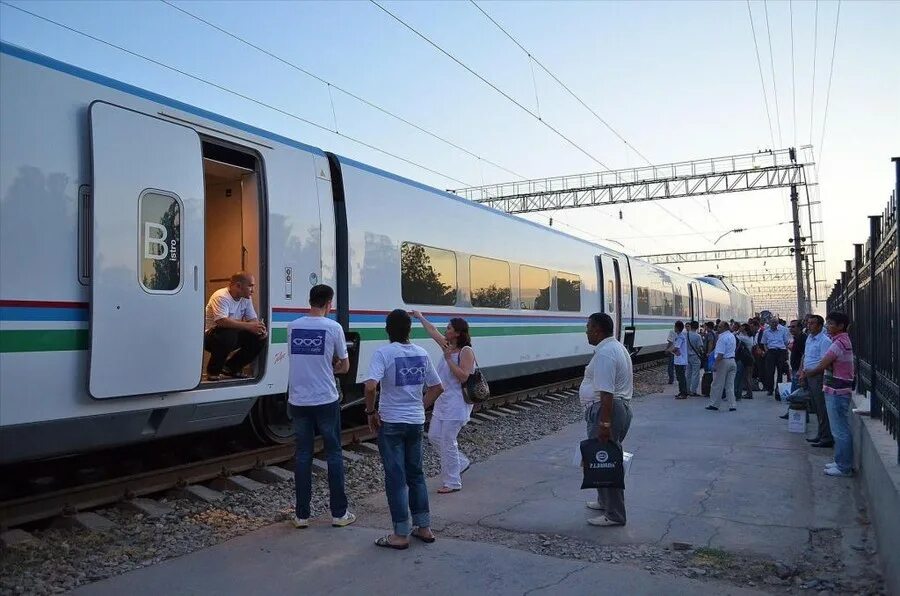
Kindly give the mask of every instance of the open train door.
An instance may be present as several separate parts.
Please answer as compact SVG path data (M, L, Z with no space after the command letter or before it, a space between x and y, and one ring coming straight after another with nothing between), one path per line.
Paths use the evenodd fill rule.
M622 291L622 278L618 258L607 254L604 254L597 258L597 264L602 287L603 311L610 315L614 323L614 337L622 341L622 316L623 312Z
M89 392L95 399L193 389L199 384L202 364L204 331L204 188L201 142L195 130L103 102L95 102L90 106L93 194Z

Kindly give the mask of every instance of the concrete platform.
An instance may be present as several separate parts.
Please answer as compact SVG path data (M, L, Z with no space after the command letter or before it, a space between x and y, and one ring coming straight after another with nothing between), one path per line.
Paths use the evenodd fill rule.
M430 503L438 543L429 546L417 541L405 552L374 548L372 542L390 527L384 494L376 493L354 508L362 514L356 525L336 530L321 523L301 532L282 523L186 556L81 588L79 594L208 594L279 593L330 594L469 594L589 594L745 594L760 593L714 581L657 573L626 564L593 563L551 557L506 547L480 535L504 531L530 536L547 535L596 544L670 546L674 541L712 547L763 559L793 561L803 556L812 532L832 528L854 536L861 499L856 480L825 477L821 472L832 451L808 447L803 435L787 433L787 423L777 418L786 408L758 393L756 400L739 402L737 413L705 411L706 399L673 400L670 396L640 399L633 404L634 420L624 447L635 454L627 486L628 525L620 528L593 528L584 521L593 514L583 506L592 491L580 491L580 470L571 464L575 446L583 437L583 423L574 424L553 435L507 451L473 465L464 477L464 489L459 493L436 495L437 479L430 480ZM441 538L441 530L467 528L475 541Z

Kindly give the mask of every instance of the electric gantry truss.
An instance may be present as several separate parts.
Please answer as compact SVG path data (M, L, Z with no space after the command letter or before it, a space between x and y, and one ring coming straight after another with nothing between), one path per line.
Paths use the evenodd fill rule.
M791 246L773 246L764 247L733 249L644 255L637 257L654 264L663 265L704 262L711 261L758 259L785 257L793 257L795 248ZM801 251L805 254L813 254L816 243L802 246Z
M808 179L806 166L813 165L812 159L798 160L794 149L778 150L628 169L494 184L459 189L450 191L469 200L485 204L508 213L521 213L640 202L665 199L771 189L815 184ZM810 147L803 146L800 153L811 155Z

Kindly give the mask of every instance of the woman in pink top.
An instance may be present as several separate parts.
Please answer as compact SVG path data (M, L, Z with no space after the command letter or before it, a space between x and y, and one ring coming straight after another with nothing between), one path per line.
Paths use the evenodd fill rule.
M828 417L835 443L835 461L824 468L825 475L843 477L852 475L853 454L852 437L849 425L848 415L854 382L854 358L851 341L847 332L849 325L849 319L846 314L836 311L829 314L826 319L826 328L833 341L823 357L819 365L807 374L825 374L823 386Z

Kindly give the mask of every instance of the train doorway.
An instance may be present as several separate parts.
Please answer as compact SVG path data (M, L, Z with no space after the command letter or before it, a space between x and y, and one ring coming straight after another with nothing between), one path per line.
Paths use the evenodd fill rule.
M614 337L622 341L622 313L623 309L622 292L622 278L618 259L609 255L604 254L597 258L598 276L601 280L603 311L610 315L614 323Z

